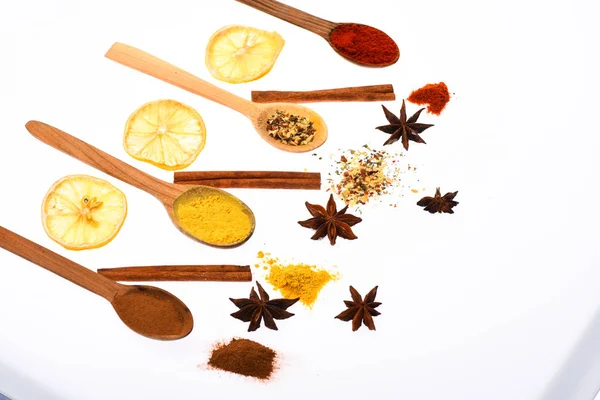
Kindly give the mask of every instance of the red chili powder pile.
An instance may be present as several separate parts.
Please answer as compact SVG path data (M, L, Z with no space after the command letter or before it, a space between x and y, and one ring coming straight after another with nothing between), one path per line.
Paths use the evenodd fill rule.
M345 56L362 63L373 65L387 65L396 62L399 57L399 50L397 44L385 33L375 28L366 25L358 24L342 24L335 28L330 35L330 39L333 47Z
M270 378L273 372L276 358L276 352L271 349L256 342L246 339L237 339L233 338L228 344L219 344L213 350L207 365L215 368L247 376L254 377L265 380Z
M427 105L427 112L437 115L441 113L450 99L450 94L446 85L444 82L433 84L428 84L423 87L412 92L406 100L418 105Z

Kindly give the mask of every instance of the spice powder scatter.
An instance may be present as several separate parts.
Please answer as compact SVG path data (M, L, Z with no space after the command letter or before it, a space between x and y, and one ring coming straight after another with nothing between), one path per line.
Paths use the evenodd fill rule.
M396 198L401 197L404 186L400 177L407 172L416 172L417 168L408 164L404 165L400 162L404 153L394 153L383 150L371 149L368 145L364 145L362 149L357 150L351 149L343 151L339 154L333 154L330 158L334 161L333 172L330 172L327 180L329 187L345 204L352 207L364 205L373 200L383 201L382 197L386 195L397 194ZM395 203L389 205L396 207Z
M299 263L288 264L282 263L279 259L261 251L258 254L258 258L261 259L260 264L256 264L255 267L259 267L263 266L268 272L265 278L273 287L281 293L284 298L300 298L300 302L309 308L312 308L317 299L320 292L327 283L339 279L339 273L332 272L314 265Z

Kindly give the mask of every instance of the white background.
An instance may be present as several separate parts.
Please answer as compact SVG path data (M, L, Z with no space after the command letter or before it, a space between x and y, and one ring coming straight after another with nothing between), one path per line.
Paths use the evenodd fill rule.
M191 336L176 342L155 342L132 333L120 321L106 301L1 249L0 254L0 391L17 399L249 399L360 398L428 400L592 399L600 382L600 316L600 292L598 151L600 136L596 118L599 104L598 7L593 1L522 1L428 0L401 2L391 0L345 1L289 0L285 2L331 20L367 23L388 32L399 44L402 56L395 66L377 70L358 67L340 58L320 37L231 0L117 1L0 1L0 175L0 224L92 269L128 265L254 263L260 249L285 259L337 268L344 278L324 288L312 311L297 305L290 309L296 316L278 324L281 330L246 333L247 325L228 316L236 309L227 298L248 296L250 283L158 283L188 304L196 321ZM331 171L326 160L335 150L381 145L388 136L372 128L385 122L379 103L313 104L329 125L329 140L318 152L320 156L288 154L267 146L242 115L103 58L114 40L136 46L248 99L252 89L299 90L393 83L398 99L387 106L397 113L402 98L428 82L446 82L454 96L440 118L423 113L420 122L436 124L422 135L428 145L411 144L406 161L420 166L415 176L428 193L459 190L455 215L429 215L414 204L422 196L407 189L394 210L385 204L364 209L355 242L310 241L311 232L295 222L309 217L303 202L324 203L329 195L323 191L230 190L254 209L258 224L254 236L238 249L220 250L203 246L178 233L157 200L37 141L23 127L30 118L52 124L145 171L169 181L172 174L130 158L121 147L123 126L130 113L147 101L170 98L189 104L201 112L207 127L207 145L190 170L260 169ZM116 239L104 248L81 252L66 251L46 237L40 222L40 203L46 191L59 177L83 173L105 178L126 193L130 215ZM235 86L213 80L204 65L204 48L211 33L227 24L244 24L279 32L287 42L272 72L259 81ZM213 343L236 336L251 338L280 351L281 367L271 382L265 383L203 368ZM378 284L381 316L374 319L378 330L352 332L350 324L333 319L349 298L348 284L364 293ZM386 149L400 151L400 142Z

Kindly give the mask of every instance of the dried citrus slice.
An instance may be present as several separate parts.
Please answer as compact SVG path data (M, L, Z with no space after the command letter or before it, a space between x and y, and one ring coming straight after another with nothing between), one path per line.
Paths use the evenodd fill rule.
M284 39L276 32L269 32L246 26L233 25L224 27L214 33L210 39L206 49L205 62L212 75L217 79L231 83L239 83L252 81L260 78L270 71L278 57L285 43Z
M80 250L95 248L103 246L111 241L118 233L125 219L127 212L127 202L124 194L108 182L101 179L85 175L71 175L63 178L58 181L49 189L42 203L42 224L49 237L67 249Z
M132 113L125 126L123 145L128 154L135 158L155 165L166 170L178 170L189 166L198 156L204 147L206 136L206 129L202 118L196 110L188 106L173 100L159 100L145 104Z

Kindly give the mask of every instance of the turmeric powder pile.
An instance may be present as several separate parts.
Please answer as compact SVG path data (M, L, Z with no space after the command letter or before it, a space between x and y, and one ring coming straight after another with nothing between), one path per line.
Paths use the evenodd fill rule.
M262 265L268 269L268 274L265 278L268 282L286 298L300 298L300 302L311 309L314 304L320 291L328 282L338 279L339 275L313 265L309 265L301 263L291 264L283 264L277 258L273 258L268 255L265 257L263 252L259 252L259 258L262 258Z

